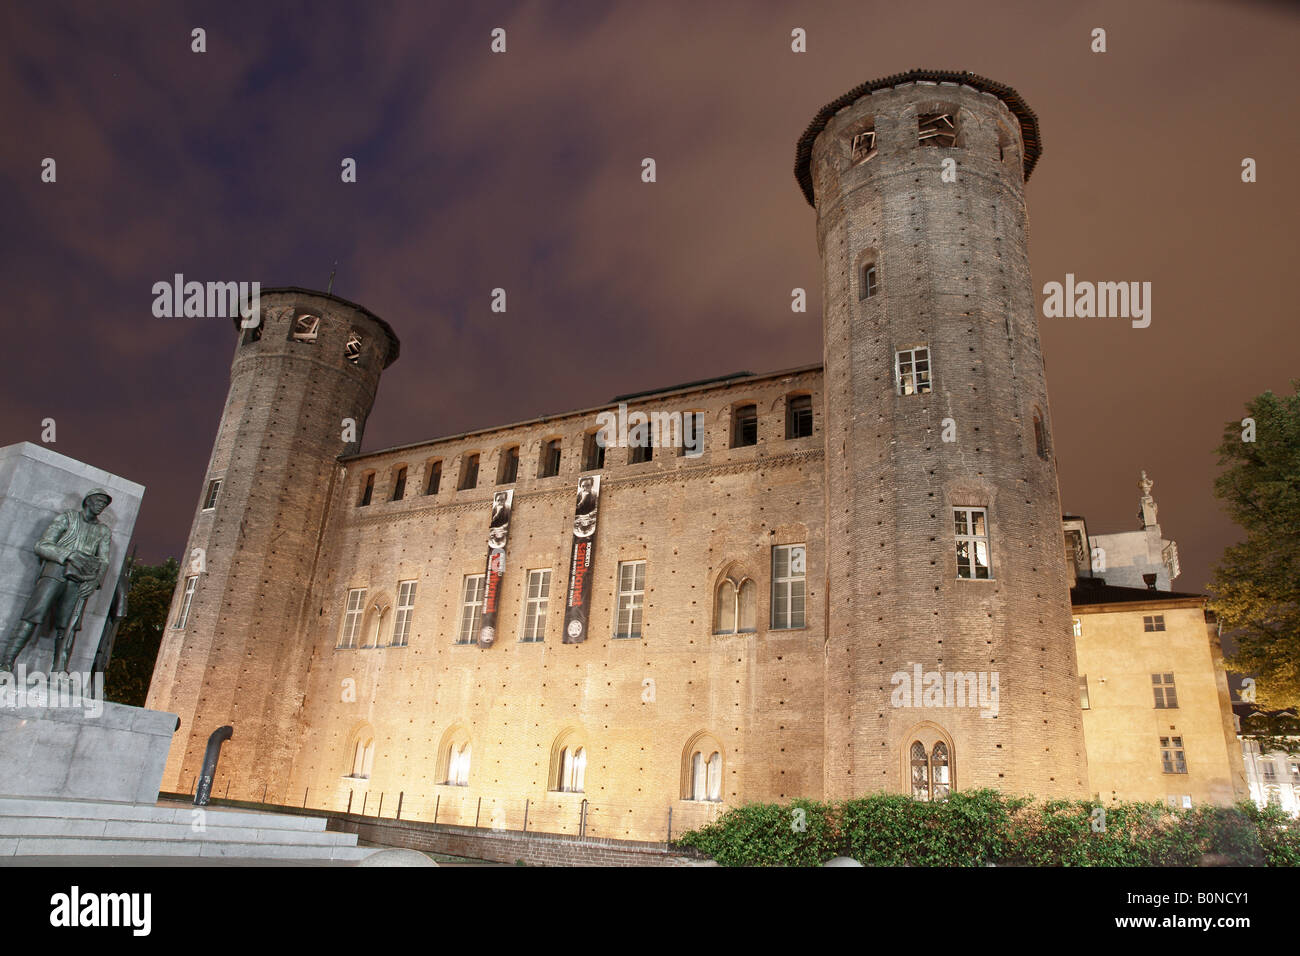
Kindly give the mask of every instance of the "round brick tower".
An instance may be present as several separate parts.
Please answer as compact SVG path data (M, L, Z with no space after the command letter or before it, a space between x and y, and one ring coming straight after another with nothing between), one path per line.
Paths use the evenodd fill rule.
M826 797L839 798L885 789L936 799L952 788L990 787L1043 797L1087 794L1088 782L1050 417L1028 256L1024 183L1041 152L1036 117L1013 89L965 72L913 71L862 85L822 109L799 142L795 174L817 217L818 244L823 261L827 520Z
M224 724L232 724L235 734L222 753L218 780L231 776L233 792L263 787L282 797L297 738L292 721L304 694L310 648L300 641L306 599L326 510L341 470L336 458L358 450L383 370L398 357L399 341L388 324L362 307L332 295L295 288L262 291L260 326L238 330L229 391L203 484L148 699L148 707L179 714L182 724L173 741L162 788L187 790L199 772L209 734ZM355 421L355 431L346 431L345 418Z

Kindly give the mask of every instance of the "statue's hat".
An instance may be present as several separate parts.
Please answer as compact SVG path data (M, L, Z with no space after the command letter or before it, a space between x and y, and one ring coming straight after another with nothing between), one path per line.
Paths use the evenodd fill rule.
M83 498L82 502L83 506L89 498L96 496L101 496L107 499L111 505L112 497L108 492L101 488L92 488Z

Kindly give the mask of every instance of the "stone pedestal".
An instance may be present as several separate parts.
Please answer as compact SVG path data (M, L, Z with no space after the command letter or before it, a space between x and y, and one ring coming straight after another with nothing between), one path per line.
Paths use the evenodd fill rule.
M90 671L139 511L144 489L141 485L57 453L44 446L25 442L0 448L0 633L8 634L16 624L39 572L40 560L32 549L49 523L61 512L79 508L86 493L95 486L107 490L114 500L99 518L112 532L110 563L100 588L89 597L69 666L70 671ZM53 656L53 634L47 629L29 643L17 660L31 671L49 671Z

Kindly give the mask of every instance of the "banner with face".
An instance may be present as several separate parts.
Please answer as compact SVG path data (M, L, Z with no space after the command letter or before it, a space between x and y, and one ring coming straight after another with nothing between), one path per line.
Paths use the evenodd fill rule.
M490 647L495 641L500 597L500 590L505 568L505 554L512 511L513 489L496 493L493 498L488 535L488 553L485 577L482 617L477 643L482 648Z
M582 643L587 635L595 541L600 489L600 475L580 477L575 510L573 541L568 582L563 639L563 643Z

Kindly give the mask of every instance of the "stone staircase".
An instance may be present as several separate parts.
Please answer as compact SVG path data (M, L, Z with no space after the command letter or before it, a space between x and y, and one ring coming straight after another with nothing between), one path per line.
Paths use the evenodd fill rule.
M49 797L0 796L0 865L20 864L31 858L84 857L129 864L134 861L168 859L202 866L204 861L262 865L278 863L329 864L353 864L376 852L378 848L358 847L356 835L325 830L325 818L253 811L204 808L200 815L194 807L178 804L138 804Z

